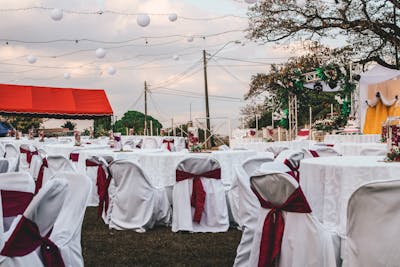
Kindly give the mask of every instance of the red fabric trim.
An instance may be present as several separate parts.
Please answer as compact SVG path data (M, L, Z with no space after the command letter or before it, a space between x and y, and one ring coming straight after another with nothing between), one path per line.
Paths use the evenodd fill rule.
M193 186L191 198L191 206L195 208L195 212L193 217L193 221L200 223L202 215L204 208L206 193L204 190L200 177L210 178L217 179L221 179L221 169L219 168L214 170L213 170L200 174L195 174L179 170L176 170L176 181L178 182L187 179L193 178Z
M70 160L74 162L78 162L79 158L79 153L70 153L69 158Z
M316 152L318 151L313 150L309 150L313 157L320 157L318 153Z
M110 174L108 180L106 174L101 163L97 163L97 162L86 159L86 167L98 167L97 172L96 184L97 186L97 192L99 197L98 212L98 218L100 218L103 212L103 209L106 213L108 211L109 203L109 197L108 190L112 176Z
M296 179L297 182L299 182L300 178L299 166L300 165L296 166L293 164L291 163L293 162L287 159L286 160L285 158L284 163L291 171L290 172L286 172Z
M260 246L258 267L263 267L267 266L272 267L279 262L279 254L280 254L285 224L282 211L302 213L311 213L311 209L300 187L297 188L282 205L276 206L270 202L263 199L261 195L252 187L251 188L257 197L260 203L262 208L270 209L264 221Z
M165 143L167 144L167 148L170 152L172 149L171 144L174 144L174 139L170 140L165 139L161 142L164 144Z
M40 245L41 249L40 249L44 266L49 267L65 267L64 261L58 248L47 236L43 237L40 234L38 227L35 222L32 221L23 216L12 233L10 237L6 242L0 254L4 256L13 257L24 256L36 250Z
M37 150L33 151L27 150L20 147L20 153L22 153L26 154L26 158L29 165L30 166L33 155L38 155L38 151Z
M35 194L37 194L37 193L42 186L43 181L44 169L45 167L48 168L48 163L46 158L43 158L42 160L42 164L39 170L38 176L36 182L35 190Z
M0 99L3 99L0 103L0 112L21 113L44 114L58 114L81 115L112 115L113 112L104 90L91 90L83 89L61 88L16 85L4 84L0 84Z
M31 201L33 197L33 193L17 191L5 190L1 190L2 207L3 213L3 217L11 217L16 216L23 213Z

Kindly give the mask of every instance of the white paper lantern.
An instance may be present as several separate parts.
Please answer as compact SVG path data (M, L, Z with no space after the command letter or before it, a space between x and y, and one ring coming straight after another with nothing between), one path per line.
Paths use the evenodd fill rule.
M253 4L257 2L257 0L246 0L244 1L248 4Z
M97 48L95 53L97 58L98 58L100 59L105 57L106 53L105 49L101 48Z
M65 80L66 79L67 80L71 78L71 77L70 73L67 72L63 74Z
M108 67L108 73L109 75L113 75L116 74L116 70L113 66L109 66L111 67Z
M187 39L188 42L193 42L194 38L193 36L188 36Z
M139 26L144 27L148 26L150 23L150 17L146 14L141 14L137 16L137 22Z
M61 9L55 8L51 11L51 18L55 21L60 21L63 17L63 13Z
M179 60L179 55L174 55L173 58L175 61Z
M29 55L27 58L27 60L30 64L34 64L37 60L38 59L34 56L33 55Z
M170 13L168 17L171 22L173 22L177 20L177 14L175 13L171 13L171 15Z

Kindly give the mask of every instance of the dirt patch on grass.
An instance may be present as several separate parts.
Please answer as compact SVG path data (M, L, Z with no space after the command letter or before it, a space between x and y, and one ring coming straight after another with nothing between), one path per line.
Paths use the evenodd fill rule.
M241 235L240 231L232 229L225 233L173 233L169 227L157 227L145 233L141 234L129 230L123 231L109 230L102 220L97 219L97 208L89 207L86 212L82 230L82 248L85 266L111 266L177 266L232 266L236 253L236 249L240 241Z

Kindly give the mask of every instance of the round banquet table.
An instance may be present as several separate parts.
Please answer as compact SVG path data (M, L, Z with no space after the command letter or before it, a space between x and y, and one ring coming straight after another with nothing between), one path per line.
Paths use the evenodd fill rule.
M311 207L313 214L323 223L341 233L346 233L347 208L348 201L352 193L363 184L373 181L399 179L400 169L400 163L393 163L383 162L383 157L371 156L343 156L341 157L323 157L306 159L301 161L300 172L300 184Z
M342 155L345 156L357 156L361 155L361 151L368 148L380 150L385 151L387 150L387 144L383 143L378 143L374 142L376 143L339 143L335 144L334 148Z
M242 163L248 158L257 155L257 152L249 150L231 151L216 151L209 153L168 152L157 149L151 150L137 149L126 152L120 152L111 150L97 149L95 150L85 150L79 151L79 158L77 168L81 171L85 171L85 160L93 156L102 156L106 155L113 156L114 160L123 159L134 160L138 162L150 179L155 187L171 186L175 184L175 174L178 163L186 157L192 156L199 157L213 157L221 164L221 180L225 187L229 187L231 184L235 166Z

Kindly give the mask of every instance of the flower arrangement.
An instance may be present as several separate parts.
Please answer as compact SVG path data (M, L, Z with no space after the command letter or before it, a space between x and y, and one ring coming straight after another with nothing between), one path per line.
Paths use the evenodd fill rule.
M386 156L385 161L394 162L399 162L400 160L400 148L397 146L393 146L389 151Z
M73 145L77 146L80 146L81 144L81 135L79 131L75 131L74 134L75 144Z
M192 152L200 152L202 150L202 146L199 144L199 140L198 137L194 136L195 135L191 132L189 132L189 137L188 135L189 143L189 150Z
M343 127L346 122L343 116L337 115L328 118L317 120L312 124L312 128L315 130L320 131L324 131L329 132L333 130L340 129L338 128Z

